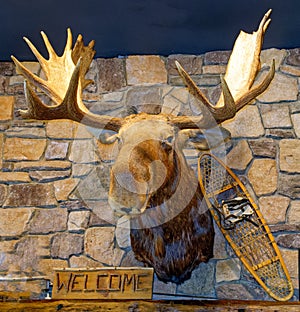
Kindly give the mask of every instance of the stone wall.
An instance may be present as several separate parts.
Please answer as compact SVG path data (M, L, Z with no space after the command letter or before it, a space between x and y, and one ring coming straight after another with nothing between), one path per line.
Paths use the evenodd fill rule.
M107 202L107 193L109 185L109 169L116 155L114 147L101 144L97 139L98 132L70 121L24 121L18 115L17 110L26 108L23 86L23 77L16 72L13 63L0 61L0 131L1 148L0 153L0 214L0 291L29 292L32 298L44 298L45 280L52 280L52 268L73 267L127 266L141 266L132 253L130 246L128 223L125 219L116 220ZM255 101L239 112L232 122L223 123L232 133L232 140L226 158L228 164L240 177L258 203L277 241L291 275L295 289L298 290L298 249L300 245L300 190L300 103L299 99L300 49L288 50L269 49L262 52L262 71L257 80L264 74L274 57L276 64L276 75L268 90ZM230 52L210 52L203 55L139 56L93 60L88 76L96 82L84 91L85 104L94 112L123 116L133 109L152 113L165 112L192 114L195 109L193 102L174 67L174 60L178 59L213 102L220 95L219 76L224 73ZM180 285L165 284L156 279L154 285L155 297L160 298L158 294L196 297L236 299L237 298L271 300L245 269L217 229L214 256L207 264L201 264L193 273L191 279ZM187 148L185 152L188 161L193 167L196 163L198 152ZM39 75L41 70L37 62L27 62L26 66ZM298 300L296 290L294 300Z

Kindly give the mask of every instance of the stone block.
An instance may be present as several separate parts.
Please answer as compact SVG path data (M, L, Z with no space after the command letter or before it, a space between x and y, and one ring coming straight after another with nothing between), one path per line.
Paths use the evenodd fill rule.
M102 214L97 212L95 213L92 211L90 215L89 223L89 227L100 226L106 225L110 225L115 223L117 222L111 222L113 221L105 217L105 213L104 213L102 218ZM110 209L110 208L107 202L105 202L101 205L103 206L103 210L104 212L106 208Z
M277 188L278 175L276 165L276 161L272 159L255 159L252 164L249 170L248 174L248 178L257 196L273 193Z
M214 74L219 75L223 74L224 75L226 71L226 66L224 65L207 65L203 66L203 74Z
M163 83L167 83L168 78L167 77L167 73L164 61L159 56L153 55L136 56L132 55L134 56L129 56L126 60L126 65L127 81L128 85L153 84Z
M23 89L24 77L21 75L13 75L15 76L10 76L9 81L9 86L13 86L18 85Z
M300 113L296 113L291 115L293 126L297 137L300 138Z
M287 215L287 220L288 224L293 224L300 225L300 217L299 219L300 211L300 201L298 200L293 200L292 202L291 200L291 205Z
M241 299L245 300L249 300L254 299L253 295L249 292L249 288L241 284L240 284L227 283L222 285L222 284L217 286L216 288L217 298L220 299L241 300Z
M117 156L119 151L118 146L118 142L116 141L113 143L108 144L104 143L103 143L99 140L97 140L96 143L98 148L98 152L101 160L104 162L111 162L115 160Z
M7 121L13 119L13 113L15 100L14 96L0 96L0 121Z
M286 74L298 77L299 75L300 77L300 68L298 67L286 65L282 65L281 67L280 65L280 71Z
M39 261L43 258L50 257L50 252L49 248L51 237L43 235L29 235L20 239L20 241L16 244L15 251L15 256L16 265L22 273L27 273L36 274L31 272L38 271L39 267Z
M298 254L298 250L280 249L282 256L290 275L292 282L293 285L295 289L298 289L299 285L299 279Z
M42 171L48 171L53 170L66 171L70 169L71 169L71 164L69 161L55 160L43 160L39 161L21 161L14 164L14 170L17 171L31 171L35 170Z
M90 213L89 211L73 211L71 212L70 212L68 220L68 230L71 231L81 231L85 230L88 226L89 221Z
M77 256L73 255L69 260L70 266L72 268L96 268L104 266L99 262L89 258L83 255Z
M280 141L279 146L280 150L279 155L279 162L280 170L283 171L293 173L300 173L300 140L289 140L285 139Z
M3 240L4 238L0 241L0 249L2 254L7 253L13 253L15 246L15 245L18 241L18 239L13 239Z
M161 93L161 88L156 87L152 87L152 88L141 86L137 86L139 87L133 87L128 90L126 97L127 109L129 109L133 108L138 112L144 112L153 114L157 114L159 113L161 109L162 101L160 93Z
M14 73L14 66L13 62L0 62L0 75L7 76L12 76Z
M76 163L93 163L98 161L99 159L97 153L97 148L94 143L93 140L76 140L72 142L71 151L70 150L69 160Z
M30 297L30 299L35 300L40 300L41 298L41 293L44 287L45 286L41 285L41 280L27 280L25 281L9 281L11 282L4 281L0 281L0 287L2 291L6 291L17 296L14 298L19 298L23 296L26 298Z
M27 127L17 126L9 128L5 133L7 137L32 138L34 139L39 138L45 138L45 129L40 127L35 127L32 125L31 127Z
M300 48L294 48L296 49L291 49L289 50L289 54L286 59L286 63L290 65L296 66L300 66Z
M76 123L74 127L74 138L79 139L93 139L94 137L93 128L89 129L85 125L80 123ZM97 128L96 132L98 130Z
M35 170L37 171L31 171L30 170L29 175L32 181L42 183L50 182L65 179L71 176L71 170L59 171L49 171L45 170L41 171Z
M246 140L242 140L237 143L237 144L228 154L226 158L227 164L230 168L238 170L245 170L252 159L252 153Z
M120 89L126 85L125 70L124 59L113 58L109 59L104 59L101 58L97 59L98 69L98 79L99 91L115 91Z
M169 75L179 75L177 68L174 61L178 61L185 70L189 75L197 75L202 73L203 56L191 55L173 54L175 55L170 55L167 59L166 63L166 67Z
M174 115L183 114L190 109L190 96L188 90L185 88L179 87L175 87L173 88L168 90L163 96L163 102L162 113L169 113ZM192 112L188 112L189 115Z
M30 219L32 214L32 209L22 208L17 209L13 208L10 208L6 209L0 209L1 216L0 221L0 235L1 237L12 236L18 236L22 234L23 234Z
M9 79L7 77L3 76L0 75L0 94L4 94L7 93L6 90L8 82Z
M300 197L300 191L299 187L300 183L300 175L298 174L284 174L280 173L279 175L278 188L278 193L287 196L291 197L293 199L299 199Z
M123 217L118 220L115 234L116 236L116 240L120 248L126 248L131 246L130 233L130 221L126 216L124 217Z
M35 209L33 216L28 225L27 229L30 234L47 234L61 231L65 231L67 229L67 225L68 213L66 209L58 208L51 209Z
M0 184L0 206L2 206L7 197L8 193L8 186L4 184Z
M4 141L4 137L3 133L0 133L0 147L1 145L0 152L0 167L2 170L3 166L3 149Z
M191 279L186 280L183 284L178 285L177 292L178 295L182 294L185 295L207 296L212 297L214 296L214 289L215 281L214 277L215 273L215 265L211 262L206 263L201 263L192 273Z
M261 212L268 224L271 224L284 223L286 219L286 214L290 201L291 200L287 197L278 195L274 195L270 196L264 196L259 198L259 205Z
M31 72L37 75L39 74L41 68L39 62L25 61L21 63L23 64L21 65L23 65ZM17 67L16 69L16 73L19 75L23 74L18 70L18 69Z
M103 94L103 99L105 102L112 103L121 102L124 96L125 92L109 92L111 93L107 93Z
M26 182L30 182L31 180L29 174L25 172L0 172L0 181L1 183L10 182L19 183Z
M120 116L125 116L127 115L125 106L125 102L112 102L96 101L98 102L93 102L86 105L88 110L93 113L99 115ZM83 137L83 133L76 132L77 135L76 138L81 138ZM89 138L92 137L90 133ZM99 129L95 130L99 132ZM95 129L91 128L90 129L94 130Z
M90 174L83 180L79 183L78 187L76 188L75 195L84 200L96 200L103 199L107 198L107 193L109 186L109 171L107 170L108 171L103 170L103 166L99 166L94 168Z
M114 246L115 227L99 227L95 228L90 228L86 230L84 243L85 249L85 253L89 256L95 260L108 265L119 265L123 256L124 252Z
M291 129L277 129L273 128L275 129L266 129L266 137L270 137L278 139L282 139L295 138L295 135L293 130Z
M235 281L240 279L241 271L241 264L238 258L233 258L231 259L221 260L217 262L216 269L216 282L218 283Z
M277 236L276 239L277 244L281 247L292 249L300 249L300 233L293 233L291 234L282 234Z
M74 136L74 132L77 126L77 123L69 120L50 120L52 121L47 121L46 126L46 133L49 138L54 139L72 139Z
M172 95L168 95L164 97L164 100L163 105L161 111L164 114L168 114L179 115L182 110L182 107L183 103L175 97L172 96Z
M277 72L274 77L267 90L262 94L257 97L260 102L267 103L287 101L296 101L298 94L298 84L297 79L293 77L289 77L283 74ZM262 81L263 77L265 77L266 72L263 72L258 78L255 83L256 84ZM280 90L280 92L277 91Z
M291 121L289 110L289 107L286 105L275 105L277 104L269 105L265 104L260 106L260 110L263 122L264 127L267 128L287 128L292 126Z
M283 62L285 58L287 55L287 50L283 49L280 49L273 48L269 49L261 51L260 58L261 66L262 68L271 66L272 60L275 60L275 70L278 70L280 66Z
M41 272L42 275L46 277L50 280L53 280L53 275L54 269L58 269L67 268L69 267L68 262L67 260L55 259L40 259L39 263L38 264L38 271Z
M54 194L54 189L53 184L49 183L39 184L34 183L30 184L17 184L9 185L8 190L8 194L7 198L4 203L4 207L22 207L20 206L29 207L34 206L43 207L52 206L57 204Z
M205 74L207 75L195 75L191 76L196 85L201 87L201 91L203 91L203 87L217 87L220 83L220 77L217 75L211 75ZM175 86L179 86L183 87L187 86L185 84L180 76L171 76L169 79L169 85Z
M209 52L205 53L204 58L204 63L205 65L212 64L227 64L231 54L231 51L211 51L213 52Z
M262 124L260 114L256 105L248 105L243 109L237 113L237 114L234 118L223 123L224 128L230 131L233 138L238 137L245 137L252 138L259 137L265 134L264 128Z
M169 282L167 283L163 282L158 279L156 275L154 275L153 289L153 293L155 293L155 295L153 296L161 294L163 296L168 296L168 294L172 294L175 295L176 293L177 285L174 283Z
M83 251L83 236L79 234L67 233L61 233L54 235L52 240L51 247L51 256L55 258L68 259L69 259L70 256L74 255L78 255L82 253Z
M67 178L69 179L58 180L60 181L55 181L54 184L55 196L58 201L61 201L69 199L69 197L78 184L80 180L79 179L71 178Z
M214 223L215 236L214 243L214 249L213 251L214 259L223 259L228 258L228 254L226 249L227 245L226 241L223 234L222 233L217 225Z
M45 152L45 156L46 160L59 160L66 159L68 150L69 144L68 142L54 141L50 141L47 147Z
M60 207L68 210L68 212L72 211L81 210L88 210L87 206L85 202L81 200L68 200L66 201L62 201L64 202L60 203Z
M43 154L46 146L46 139L38 139L20 138L16 138L6 138L3 150L3 159L8 161L29 160L39 160Z
M270 138L261 138L253 140L248 140L248 142L254 156L260 156L272 158L276 158L277 149L276 146L274 139Z
M72 177L77 178L87 176L91 171L94 167L94 165L92 164L73 164L72 167ZM101 155L100 153L100 157L101 159ZM102 158L101 160L103 160Z

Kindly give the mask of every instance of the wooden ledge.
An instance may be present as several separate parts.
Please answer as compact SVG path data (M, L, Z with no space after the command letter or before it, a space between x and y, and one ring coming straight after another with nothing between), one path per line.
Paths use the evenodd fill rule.
M258 310L264 312L273 312L277 311L286 312L296 312L300 311L300 302L292 302L254 301L240 301L228 300L206 301L181 301L161 301L139 300L114 300L109 301L103 300L43 300L39 301L0 302L0 311L35 311L52 312L56 311L65 312L71 312L94 311L100 312L105 311L143 311L147 312L154 311L185 312L218 311L254 311Z

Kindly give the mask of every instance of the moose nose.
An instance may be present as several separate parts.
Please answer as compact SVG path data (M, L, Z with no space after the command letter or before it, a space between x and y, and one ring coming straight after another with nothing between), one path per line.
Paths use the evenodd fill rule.
M121 211L127 214L128 214L133 210L131 208L123 207L119 209L121 210Z

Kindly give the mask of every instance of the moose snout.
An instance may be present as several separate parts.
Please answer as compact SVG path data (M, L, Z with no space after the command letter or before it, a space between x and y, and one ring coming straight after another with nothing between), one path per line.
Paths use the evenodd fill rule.
M111 173L110 182L111 180L108 201L110 206L116 215L135 215L143 212L146 204L147 198L147 192L145 192L145 185L136 181L130 172L124 172L117 171L112 168Z

